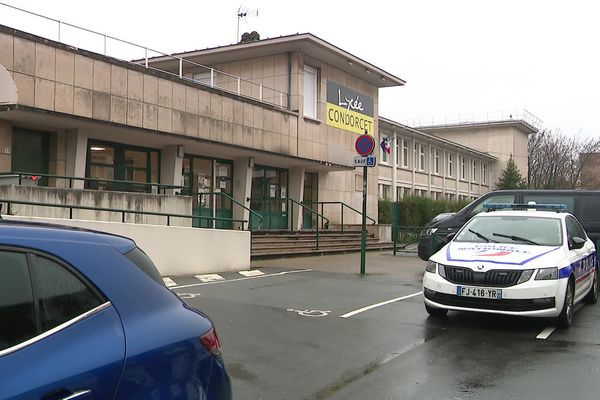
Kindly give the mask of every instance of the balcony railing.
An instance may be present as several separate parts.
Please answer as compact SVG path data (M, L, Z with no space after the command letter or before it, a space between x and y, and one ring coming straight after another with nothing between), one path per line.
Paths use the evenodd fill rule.
M537 130L541 129L543 123L542 120L526 110L520 110L493 112L469 113L463 113L456 115L427 117L407 119L402 121L405 125L416 128L429 127L438 127L469 124L502 122L513 121L523 123Z
M287 109L289 104L289 97L287 93L258 83L243 79L239 76L234 75L176 56L125 40L33 12L1 2L0 6L4 6L0 14L0 23L38 35L68 45L102 54L128 63L144 66L148 69L162 72L189 81L226 92L232 93L264 103ZM155 57L176 61L177 67L176 71L162 69L153 67L148 60Z

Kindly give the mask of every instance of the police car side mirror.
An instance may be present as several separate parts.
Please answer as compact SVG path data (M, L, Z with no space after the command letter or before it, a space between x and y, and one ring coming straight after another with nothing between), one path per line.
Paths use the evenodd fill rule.
M445 239L446 243L450 242L456 235L456 232L453 232L446 235Z
M570 245L571 249L579 249L583 247L586 241L585 239L575 236L571 239L572 241Z

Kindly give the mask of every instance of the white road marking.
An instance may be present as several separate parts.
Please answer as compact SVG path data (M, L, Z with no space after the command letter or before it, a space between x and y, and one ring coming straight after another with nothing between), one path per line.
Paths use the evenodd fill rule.
M194 276L202 282L206 282L221 281L225 279L221 275L215 274L206 274L202 275L196 275Z
M167 287L172 287L177 285L177 283L170 278L166 277L165 277L161 279L163 279L163 281Z
M420 339L407 345L388 355L382 359L379 363L381 365L387 364L389 362L395 359L411 350L419 345L424 344L426 340L422 339Z
M286 311L290 312L294 312L299 313L297 314L301 316L312 317L321 317L326 316L332 311L317 310L309 309L305 310L287 309Z
M538 339L546 340L544 339L546 339L555 331L556 327L548 327L542 331L542 332L535 337Z
M348 318L360 313L379 307L385 305L410 298L421 295L423 292L421 291L416 293L415 293L405 296L389 300L379 303L375 304L365 307L352 311L340 316L340 318Z
M262 271L258 270L246 270L244 271L238 271L238 273L246 277L251 277L264 275L264 273Z
M182 299L191 299L200 296L200 294L190 293L177 293L178 296Z
M194 284L184 285L172 287L169 289L179 289L183 288L199 286L215 284L221 284L240 281L245 280L263 278L275 276L279 276L289 274L297 273L308 272L312 271L312 269L306 269L302 270L285 271L281 272L272 274L264 274L259 276L255 276L240 278L221 281L209 282Z

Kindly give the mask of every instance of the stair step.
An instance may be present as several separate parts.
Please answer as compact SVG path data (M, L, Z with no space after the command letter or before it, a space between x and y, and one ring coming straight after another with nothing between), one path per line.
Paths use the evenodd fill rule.
M318 250L314 248L306 249L275 249L256 251L252 250L252 257L257 258L280 257L285 256L308 255L318 255L336 253L358 252L361 250L360 246L353 246L343 247L338 246L334 247L320 247ZM371 245L367 245L366 250L372 251L375 250L384 250L393 248L393 243L379 243Z

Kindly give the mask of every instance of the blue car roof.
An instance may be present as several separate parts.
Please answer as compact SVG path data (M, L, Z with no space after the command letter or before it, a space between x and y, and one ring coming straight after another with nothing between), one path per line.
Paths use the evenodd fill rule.
M25 244L30 240L37 239L59 241L72 241L86 243L101 243L110 245L118 251L123 254L132 250L136 246L133 240L125 237L98 231L61 225L35 222L13 221L4 219L0 221L0 243L3 238L15 238L22 239L22 243Z

